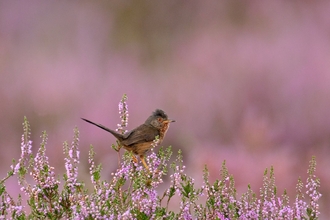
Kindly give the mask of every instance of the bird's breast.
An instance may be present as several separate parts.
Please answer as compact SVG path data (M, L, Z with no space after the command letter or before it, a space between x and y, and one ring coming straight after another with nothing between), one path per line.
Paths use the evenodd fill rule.
M168 123L164 124L160 130L160 135L159 139L162 141L163 140L168 129L170 125L171 124Z
M124 147L126 150L132 151L135 154L140 155L144 155L147 151L151 149L152 145L153 142L145 142L143 143L139 143L132 145L134 146Z

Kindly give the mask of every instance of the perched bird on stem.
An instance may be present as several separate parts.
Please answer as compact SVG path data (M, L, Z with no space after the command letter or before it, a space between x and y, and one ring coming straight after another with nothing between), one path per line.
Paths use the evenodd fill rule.
M147 151L152 148L152 143L158 135L159 144L162 142L169 127L171 122L175 122L175 120L169 119L166 113L162 110L156 109L148 119L141 125L132 130L125 133L121 134L104 126L100 124L95 123L89 120L83 118L81 119L85 121L105 130L109 132L116 137L122 147L129 151L131 151L135 154L139 156L145 168L149 171L149 169L144 159L144 156ZM134 163L138 160L133 156Z

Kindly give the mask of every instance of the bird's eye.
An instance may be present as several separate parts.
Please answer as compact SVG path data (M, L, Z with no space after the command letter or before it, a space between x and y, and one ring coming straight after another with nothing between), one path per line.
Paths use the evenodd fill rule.
M156 119L160 122L162 122L164 120L161 118Z

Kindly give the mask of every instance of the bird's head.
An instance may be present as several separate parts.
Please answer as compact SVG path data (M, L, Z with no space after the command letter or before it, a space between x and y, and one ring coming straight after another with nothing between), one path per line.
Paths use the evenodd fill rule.
M158 129L160 129L172 122L175 122L175 120L170 119L169 120L167 115L163 110L157 109L152 113L152 115L146 120L145 124L151 125L152 126Z

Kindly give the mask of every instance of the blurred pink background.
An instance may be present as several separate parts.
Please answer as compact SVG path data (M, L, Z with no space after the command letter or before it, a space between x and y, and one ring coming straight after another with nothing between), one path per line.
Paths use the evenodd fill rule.
M264 170L273 164L279 195L287 188L292 203L295 198L295 188L299 175L306 182L308 163L313 154L317 157L317 174L321 179L321 212L323 217L330 215L327 208L330 198L330 38L330 2L292 1L191 1L187 2L172 0L159 2L138 0L138 1L1 1L0 6L0 142L1 178L5 177L13 158L19 159L23 117L27 116L32 128L32 137L35 153L39 147L41 131L46 130L49 135L47 154L58 175L64 173L64 165L62 145L65 140L71 142L75 125L80 129L80 149L81 153L80 178L89 184L88 163L88 152L90 143L95 147L96 161L103 164L103 178L108 179L117 166L117 155L109 146L116 141L111 135L82 121L81 116L114 129L119 122L118 103L124 93L128 94L129 120L128 130L138 126L157 108L165 110L169 116L178 122L171 125L163 146L173 145L175 153L182 148L188 175L195 178L197 187L202 184L202 169L206 163L211 173L210 179L214 181L218 176L223 160L227 161L228 169L234 176L239 194L246 191L249 183L254 191L259 192ZM16 177L6 181L9 191L18 194Z

